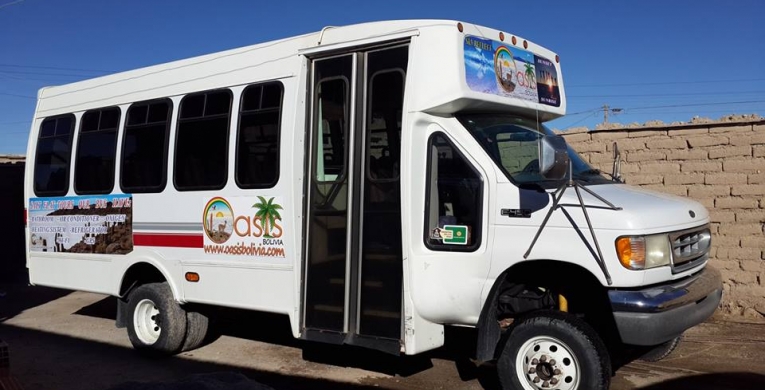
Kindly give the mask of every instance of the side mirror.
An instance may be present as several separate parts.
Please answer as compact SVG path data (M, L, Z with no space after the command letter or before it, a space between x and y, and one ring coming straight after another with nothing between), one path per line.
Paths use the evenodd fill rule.
M561 180L565 179L568 172L570 163L567 146L564 137L557 135L547 135L539 138L539 171L545 179L556 180Z

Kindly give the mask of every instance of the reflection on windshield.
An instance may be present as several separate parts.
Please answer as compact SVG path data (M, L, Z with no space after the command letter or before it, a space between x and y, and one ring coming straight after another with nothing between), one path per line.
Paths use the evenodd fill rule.
M539 172L538 151L538 139L544 135L553 135L553 132L544 126L533 121L506 114L463 114L456 117L481 145L495 162L513 182L519 185L528 184L538 184L546 188L550 185L550 181L544 178ZM584 184L604 184L613 182L602 175L600 171L591 167L568 145L568 153L571 160L574 179Z

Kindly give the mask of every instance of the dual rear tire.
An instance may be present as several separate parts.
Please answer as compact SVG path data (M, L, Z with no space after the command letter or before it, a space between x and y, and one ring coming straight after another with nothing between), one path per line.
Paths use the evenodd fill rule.
M152 355L171 355L197 348L203 344L208 333L209 325L209 318L198 312L184 310L174 298L172 291L167 283L152 283L141 285L130 292L127 305L128 319L127 324L128 336L133 347L140 352Z

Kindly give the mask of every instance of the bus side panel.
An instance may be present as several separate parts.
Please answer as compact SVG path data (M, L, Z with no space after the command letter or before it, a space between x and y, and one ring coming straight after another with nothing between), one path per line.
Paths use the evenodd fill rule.
M291 267L285 269L239 268L214 264L183 264L183 272L197 272L200 276L199 282L193 283L185 282L184 290L187 300L191 302L220 305L239 308L286 314L291 314L294 303L293 289L291 287L293 283L293 276Z
M30 282L37 285L107 294L111 294L114 290L111 279L106 276L111 274L113 266L109 256L92 255L92 254L81 256L56 253L51 255L35 254L30 255L28 263Z

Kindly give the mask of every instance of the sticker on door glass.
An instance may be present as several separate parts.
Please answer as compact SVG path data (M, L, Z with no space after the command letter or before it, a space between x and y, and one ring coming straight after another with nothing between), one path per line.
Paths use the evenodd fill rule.
M444 225L440 232L442 239L444 244L459 245L467 245L468 241L468 227L464 225Z

